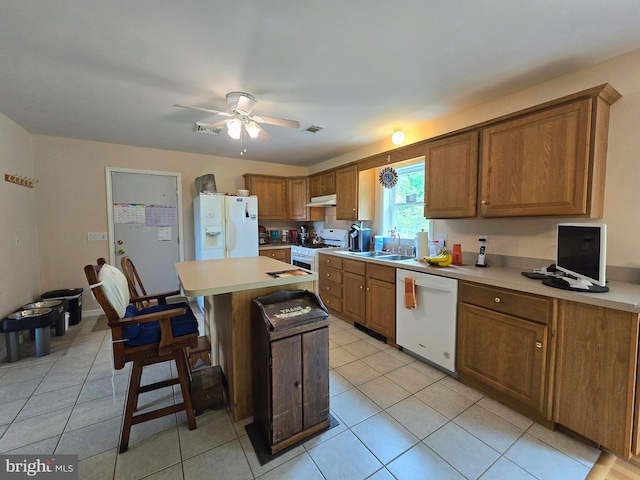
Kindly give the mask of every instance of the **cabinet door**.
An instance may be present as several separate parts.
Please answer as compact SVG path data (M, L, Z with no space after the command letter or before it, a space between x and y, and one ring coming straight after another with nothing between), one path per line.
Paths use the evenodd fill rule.
M329 419L329 343L328 327L320 329L305 333L302 336L303 399L303 430Z
M335 173L332 171L314 175L309 177L309 191L310 197L314 197L332 194L336 193L335 188Z
M424 214L426 218L451 218L472 217L476 214L478 162L478 132L472 132L467 134L457 135L453 137L427 143L425 153L425 203Z
M561 300L559 307L558 338L553 416L554 421L602 445L616 454L626 457L638 453L637 438L632 439L632 433L637 434L638 420L633 418L638 348L638 314Z
M395 283L385 282L374 278L368 277L366 291L367 291L366 324L367 327L383 335L395 343L395 332L396 314L395 310L396 304L396 300Z
M356 220L358 217L358 172L356 164L339 169L335 172L336 184L336 218L339 220Z
M343 316L351 320L362 324L366 324L366 306L365 283L365 276L347 272L343 272L343 279L344 296L343 309Z
M267 220L287 220L287 187L286 178L282 177L261 176L253 175L245 175L245 184L251 195L257 195L258 199L258 217L260 221Z
M547 412L545 399L547 344L547 326L539 324L464 303L459 303L458 322L457 367L461 376L465 375L541 413Z
M308 203L308 180L305 178L287 178L287 195L288 217L289 220L308 220L308 209L305 204Z
M301 431L303 426L302 411L302 385L303 381L302 372L302 342L300 334L271 342L272 368L271 383L272 405L272 443L276 444Z
M589 175L589 149L592 100L588 99L505 122L482 130L481 205L481 215L487 217L553 215L587 215L587 203Z

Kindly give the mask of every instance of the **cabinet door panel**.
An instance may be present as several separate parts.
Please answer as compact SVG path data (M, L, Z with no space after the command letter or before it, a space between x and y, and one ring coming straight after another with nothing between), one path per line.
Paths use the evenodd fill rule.
M295 178L287 180L288 220L308 220L308 208L305 206L308 201L308 182L306 178Z
M458 370L463 373L480 381L526 405L534 408L538 411L544 412L545 398L544 392L547 351L547 326L541 325L463 303L459 303L458 358Z
M542 215L567 215L586 214L589 174L589 144L592 100L588 99L505 122L482 130L482 161L481 215L486 217L499 216Z
M553 420L598 443L617 454L628 458L632 444L631 436L635 422L633 418L638 346L639 314L561 300L559 310L558 333L558 355L556 361L556 372Z
M343 276L344 299L343 306L343 316L358 323L365 324L366 307L365 280L364 276L344 271Z
M302 366L301 349L302 343L300 335L297 335L275 341L271 343L272 361L272 416L273 425L272 432L272 443L277 443L292 436L302 430Z
M395 283L384 282L373 278L367 278L367 295L366 326L395 342L395 322L396 318L395 305L396 307Z
M357 165L341 168L335 172L336 186L336 218L339 220L356 220L358 217L358 176Z
M328 328L322 328L302 335L302 340L303 390L303 430L329 419L329 365Z
M287 187L286 178L282 177L259 176L247 174L245 177L245 187L250 190L250 194L258 196L258 217L260 221L269 220L287 220Z
M427 143L425 151L425 218L452 218L471 217L476 216L478 161L478 132L469 133Z

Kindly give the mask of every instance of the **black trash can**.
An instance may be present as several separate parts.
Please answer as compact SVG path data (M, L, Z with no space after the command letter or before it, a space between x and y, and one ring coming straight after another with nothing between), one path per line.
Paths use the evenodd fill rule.
M68 289L55 290L46 292L41 295L41 300L67 300L69 305L69 310L70 316L69 321L69 325L76 325L82 320L82 298L83 288L70 288Z

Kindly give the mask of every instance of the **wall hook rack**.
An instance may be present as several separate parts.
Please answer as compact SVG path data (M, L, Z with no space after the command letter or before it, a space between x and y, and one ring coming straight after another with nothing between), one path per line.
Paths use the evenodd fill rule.
M38 182L38 180L32 178L19 175L15 174L13 175L5 174L5 181L19 185L31 188L35 188L35 186Z

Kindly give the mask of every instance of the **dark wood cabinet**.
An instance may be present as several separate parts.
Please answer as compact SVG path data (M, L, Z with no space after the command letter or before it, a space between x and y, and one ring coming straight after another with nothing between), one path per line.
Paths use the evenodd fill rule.
M494 287L483 286L461 282L459 286L457 349L457 367L461 381L495 397L502 402L547 425L551 423L549 393L550 361L552 351L549 330L553 320L553 299Z
M329 321L326 316L305 324L291 326L281 330L268 331L263 320L253 313L253 331L254 409L254 421L267 442L271 454L275 453L323 429L328 428L330 424L329 405Z

